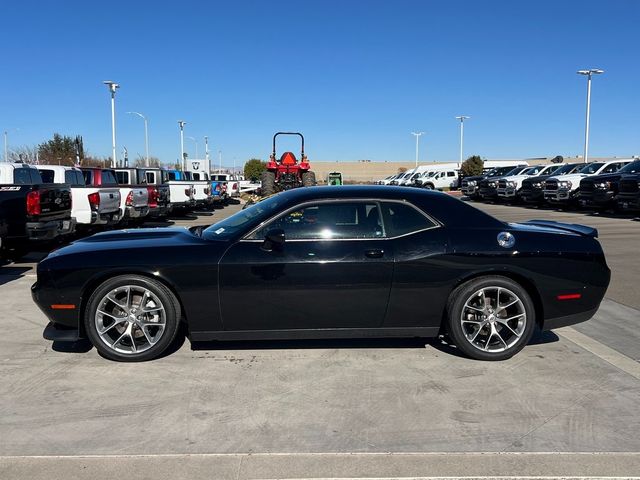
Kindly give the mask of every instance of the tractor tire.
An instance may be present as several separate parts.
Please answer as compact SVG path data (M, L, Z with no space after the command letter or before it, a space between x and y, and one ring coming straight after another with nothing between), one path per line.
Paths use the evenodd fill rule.
M274 172L267 171L262 173L261 180L261 192L263 196L268 196L273 195L276 191L275 181L276 177Z
M308 187L317 185L316 184L316 180L315 173L312 171L309 171L302 173L302 183L304 187Z

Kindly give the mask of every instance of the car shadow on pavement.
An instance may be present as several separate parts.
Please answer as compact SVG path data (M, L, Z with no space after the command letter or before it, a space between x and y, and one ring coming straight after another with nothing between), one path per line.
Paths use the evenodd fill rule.
M23 277L24 274L32 269L29 267L15 266L7 265L2 265L0 268L0 285L2 285Z
M86 353L90 351L94 346L89 341L85 339L81 339L74 342L58 341L52 342L52 349L57 352L64 353Z

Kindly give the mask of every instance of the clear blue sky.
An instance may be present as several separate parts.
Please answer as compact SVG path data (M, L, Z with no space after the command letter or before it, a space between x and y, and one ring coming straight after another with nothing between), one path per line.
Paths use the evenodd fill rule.
M108 93L101 81L110 78L122 84L117 96L118 150L127 145L131 157L144 152L142 119L123 113L133 109L149 116L151 153L168 162L179 157L178 119L187 120L186 134L201 138L208 134L213 151L223 150L225 166L252 157L267 158L272 134L279 129L303 131L310 160L413 160L415 130L423 130L421 160L457 159L458 127L454 115L471 115L465 130L465 152L496 159L582 153L586 80L574 71L594 66L607 71L593 83L591 156L639 154L640 145L640 0L574 1L312 1L124 2L23 1L3 2L0 35L2 71L0 75L0 130L9 129L11 145L31 145L49 138L53 132L84 136L86 149L99 157L110 155L110 107ZM193 141L186 140L189 153L193 156Z

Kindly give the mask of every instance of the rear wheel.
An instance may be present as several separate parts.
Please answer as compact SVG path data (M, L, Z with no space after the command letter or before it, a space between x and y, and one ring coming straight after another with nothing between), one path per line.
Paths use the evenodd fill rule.
M275 193L275 181L276 177L274 172L268 171L262 172L261 181L261 185L262 195L267 196L271 195Z
M434 185L431 183L426 183L424 186L424 188L428 190L432 190L434 189Z
M303 173L302 174L302 183L304 187L308 187L316 185L316 180L315 173L312 171L308 171Z
M448 305L448 331L455 345L468 356L480 360L502 360L510 358L521 350L530 340L535 328L535 310L530 296L519 284L509 278L497 276L488 276L475 279L465 283L452 292Z
M179 303L171 291L161 283L143 276L131 275L122 275L106 281L95 290L89 299L85 313L85 329L91 342L103 356L112 360L134 362L154 359L162 354L171 344L177 335L181 313Z

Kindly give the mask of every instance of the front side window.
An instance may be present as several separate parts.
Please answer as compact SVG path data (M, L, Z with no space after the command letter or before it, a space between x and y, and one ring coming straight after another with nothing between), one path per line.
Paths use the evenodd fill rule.
M368 239L381 238L385 236L379 209L376 202L328 202L324 203L313 204L297 209L277 218L252 234L249 238L259 240L264 239L268 231L274 229L283 229L286 240L295 239L313 240L324 239Z
M633 162L628 164L621 169L620 168L619 173L630 174L635 174L640 173L640 160L637 160Z
M129 176L128 172L121 171L117 171L116 174L118 184L129 184Z
M623 165L622 163L614 163L608 165L603 169L601 173L604 174L617 172Z
M579 170L579 173L584 174L595 174L603 165L603 163L592 163L586 165Z
M413 206L407 204L395 202L382 202L382 208L388 230L387 235L394 237L409 234L438 226L435 222L431 220Z

